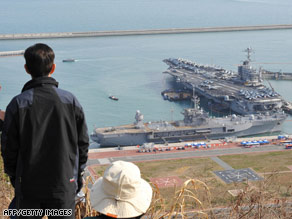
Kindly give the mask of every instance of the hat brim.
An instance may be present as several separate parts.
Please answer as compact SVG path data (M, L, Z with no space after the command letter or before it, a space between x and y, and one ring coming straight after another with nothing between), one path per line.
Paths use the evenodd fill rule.
M149 183L142 179L141 180L141 185L136 194L133 198L126 200L117 200L105 193L102 186L103 178L104 177L100 177L94 184L91 190L90 199L92 208L105 215L113 215L119 218L127 218L136 217L146 212L150 205L152 197L152 189Z

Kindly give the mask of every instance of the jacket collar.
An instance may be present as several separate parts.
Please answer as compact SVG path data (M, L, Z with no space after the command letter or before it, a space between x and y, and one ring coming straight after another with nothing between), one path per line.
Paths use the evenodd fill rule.
M23 92L32 88L42 86L46 84L48 85L52 85L58 87L58 83L54 78L45 76L46 77L41 77L35 78L27 82L24 86L22 90L22 92Z

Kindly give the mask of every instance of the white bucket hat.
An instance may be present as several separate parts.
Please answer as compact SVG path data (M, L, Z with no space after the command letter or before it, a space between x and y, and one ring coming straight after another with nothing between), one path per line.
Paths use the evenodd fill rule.
M104 176L99 178L94 184L91 190L91 195L90 199L92 207L97 211L105 215L116 218L127 218L136 217L146 212L150 205L152 197L152 189L149 183L142 179L139 168L134 164L129 162L121 161L116 161L111 164L104 172Z

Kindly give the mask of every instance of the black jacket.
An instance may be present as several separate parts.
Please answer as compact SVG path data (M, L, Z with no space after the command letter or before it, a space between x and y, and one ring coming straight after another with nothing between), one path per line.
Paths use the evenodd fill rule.
M78 188L78 181L87 161L87 157L89 141L86 124L82 108L78 101L71 93L58 88L58 84L53 78L47 77L42 77L31 80L25 84L21 94L13 98L7 107L5 117L1 141L2 147L1 149L4 162L4 168L6 173L13 179L15 179L15 188L16 192L25 198L61 198L76 192Z

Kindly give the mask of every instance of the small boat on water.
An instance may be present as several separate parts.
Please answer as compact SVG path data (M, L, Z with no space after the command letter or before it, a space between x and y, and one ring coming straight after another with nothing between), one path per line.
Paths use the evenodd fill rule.
M120 100L118 98L112 95L108 97L111 99L116 101Z
M74 59L70 58L72 59L64 59L63 62L74 62L78 60Z

